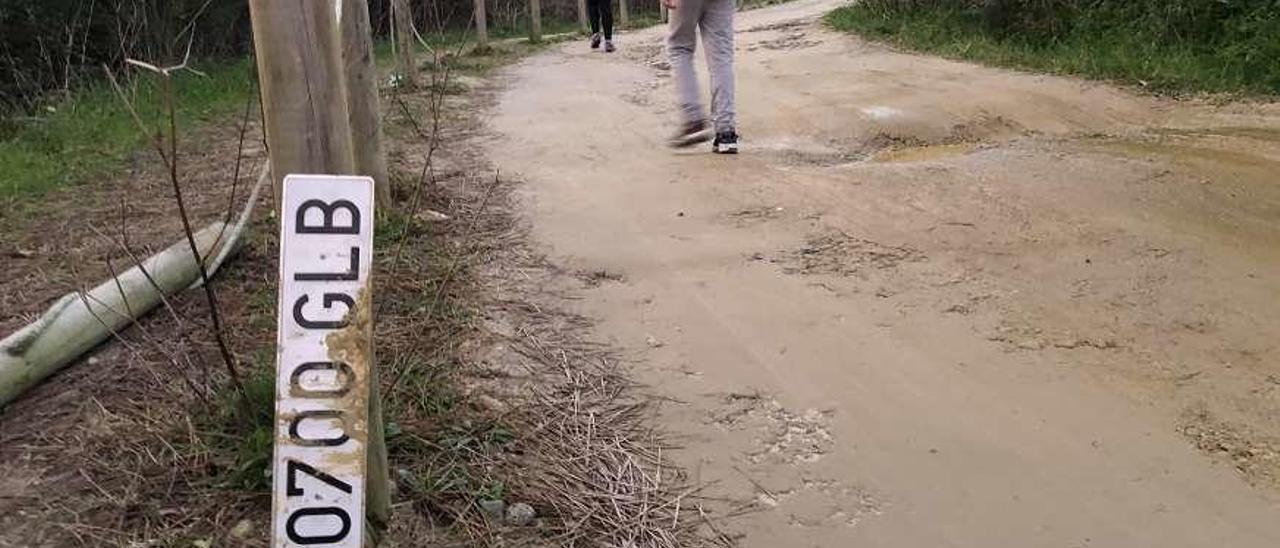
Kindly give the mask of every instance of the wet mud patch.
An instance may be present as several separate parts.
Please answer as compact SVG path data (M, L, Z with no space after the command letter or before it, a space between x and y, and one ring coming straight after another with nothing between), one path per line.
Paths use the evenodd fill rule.
M750 435L750 443L735 460L734 470L750 484L750 510L781 513L786 526L807 529L841 530L862 525L867 519L883 514L887 505L884 500L861 486L821 475L814 470L818 462L833 451L835 441L830 429L834 411L810 408L801 412L788 409L771 396L758 392L734 392L725 394L707 395L717 400L709 406L705 422L716 428Z
M613 283L622 283L626 280L622 274L604 269L597 269L593 270L580 270L575 273L575 277L581 281L586 286L592 288L599 287L606 284Z
M777 400L760 393L730 393L720 397L720 406L709 412L707 422L721 428L734 431L749 430L756 432L753 447L746 455L746 460L754 465L770 464L777 465L786 464L795 465L815 463L830 451L834 440L829 430L832 411L826 410L810 409L797 413L782 406Z
M801 28L810 25L810 21L801 19L782 22L753 26L741 31L742 34L775 31L786 31Z
M795 136L785 136L781 138L749 142L751 154L764 158L769 164L779 167L833 167L866 160L870 154L857 150L847 150L833 143L826 143Z
M657 40L648 42L632 45L624 49L623 57L649 67L664 74L668 72L671 68L669 59L666 51L665 44Z
M1273 171L1280 168L1280 161L1271 158L1267 152L1232 146L1228 143L1210 143L1202 139L1178 137L1162 137L1157 135L1132 138L1101 138L1092 142L1099 151L1131 157L1164 157L1174 159L1176 164L1192 167L1200 167L1210 171L1220 168L1229 171L1262 170Z
M888 107L875 107L865 109L867 116L877 120L886 127L862 141L857 153L870 161L888 163L903 163L924 162L965 155L975 151L993 146L998 142L1032 134L1026 128L1016 122L1003 117L982 115L946 128L932 131L921 129L891 128L892 122L888 121L901 114L886 114L897 111Z
M630 90L622 95L622 99L631 104L639 106L649 106L653 104L653 98L654 92L660 85L659 80L649 80L635 83Z
M1251 433L1245 428L1230 424L1216 417L1205 406L1196 406L1185 411L1179 423L1178 431L1198 449L1213 458L1234 468L1252 484L1262 487L1280 488L1280 439L1268 438ZM1280 386L1280 378L1271 377L1268 381Z
M891 245L853 236L837 231L811 237L802 248L782 253L779 261L785 273L804 275L829 275L866 278L871 272L897 269L901 264L925 262L928 258L923 252L906 245Z
M739 227L751 226L772 220L780 218L784 215L785 209L780 206L757 206L736 210L728 213L721 216L722 220Z
M783 30L780 37L762 40L751 44L746 47L746 51L755 51L760 49L773 50L793 50L809 48L816 46L822 43L821 41L808 39L808 33L797 26Z
M884 514L884 504L864 489L835 480L807 478L802 481L800 488L786 493L787 497L796 497L796 508L790 509L789 525L793 527L806 528L834 528L838 527L853 528L862 524L866 519Z
M914 127L907 121L893 122L892 118L909 116L889 107L869 107L864 110L878 130L856 139L852 143L834 139L823 141L804 136L790 135L758 141L748 141L752 154L762 156L773 165L784 167L832 167L864 162L903 163L925 162L960 156L995 146L1000 142L1032 134L1019 124L1000 116L979 116L946 128L933 128Z
M985 337L988 341L1001 343L1007 352L1026 351L1036 351L1052 349L1065 350L1115 350L1127 348L1127 346L1113 338L1102 335L1087 336L1075 333L1051 333L1039 327L1014 323L1006 321Z
M1016 121L998 115L994 116L984 114L961 123L954 124L950 129L949 136L944 143L932 143L936 144L978 142L999 138L1005 138L1025 135L1031 133L1026 127Z
M1280 128L1233 126L1223 127L1193 128L1160 128L1153 130L1155 134L1185 137L1208 137L1231 138L1242 138L1276 144L1280 144Z
M909 163L935 161L943 159L965 155L978 149L979 144L962 142L950 144L928 145L888 149L871 157L871 161L879 163Z

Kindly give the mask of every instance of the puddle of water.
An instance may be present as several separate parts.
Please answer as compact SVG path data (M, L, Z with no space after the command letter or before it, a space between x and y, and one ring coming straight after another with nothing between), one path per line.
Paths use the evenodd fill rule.
M871 161L881 163L904 163L930 161L950 157L965 155L977 149L978 143L963 142L965 143L958 143L934 145L886 150L874 156Z

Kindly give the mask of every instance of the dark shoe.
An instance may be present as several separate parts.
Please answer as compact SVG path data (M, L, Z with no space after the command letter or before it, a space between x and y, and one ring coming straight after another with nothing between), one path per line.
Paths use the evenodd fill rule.
M719 154L738 154L738 135L734 130L724 132L720 132L716 134L713 144L713 152Z
M614 52L616 48L611 40L606 40L604 43L604 48L605 52L609 53Z
M600 46L602 38L599 33L594 33L591 38L590 45L591 49L598 49Z
M702 120L682 124L678 130L669 138L668 143L672 148L685 148L709 140L711 136L706 122Z

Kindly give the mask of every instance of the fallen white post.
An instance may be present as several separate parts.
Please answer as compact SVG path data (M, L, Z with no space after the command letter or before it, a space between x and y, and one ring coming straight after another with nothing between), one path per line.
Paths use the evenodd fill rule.
M199 271L185 237L162 252L143 261L142 268L136 266L84 293L73 292L57 300L40 319L0 341L0 406L6 405L28 389L66 366L89 350L111 337L160 304L163 298L181 291L199 280ZM206 265L215 262L210 258L222 259L241 244L240 232L218 221L193 236Z

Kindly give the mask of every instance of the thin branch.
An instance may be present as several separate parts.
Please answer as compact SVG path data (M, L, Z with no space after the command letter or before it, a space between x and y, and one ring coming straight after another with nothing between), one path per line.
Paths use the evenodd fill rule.
M186 55L180 65L162 69L141 61L127 60L132 64L153 70L161 75L169 125L169 137L166 150L162 132L150 133L132 103L128 101L114 76L108 71L111 83L140 129L145 134L154 135L154 145L158 154L166 166L186 239L198 270L208 305L213 334L226 369L236 390L243 393L243 384L238 370L237 361L229 349L221 319L216 293L209 282L209 272L196 244L179 177L178 161L176 115L176 102L171 72L185 68L190 56L190 41Z
M163 79L170 126L170 149L169 176L187 240L200 275L201 284L204 290L208 304L210 318L213 324L213 333L229 375L237 391L244 393L243 384L239 374L236 360L230 351L226 341L216 294L210 282L208 271L194 238L189 216L184 201L178 172L176 108L171 76L166 73Z
M234 210L242 162L244 157L244 147L253 98L255 94L251 86L249 95L246 99L238 131L237 152L233 173L230 193L224 219L224 225L215 241L215 250L222 242L223 236L230 225Z

